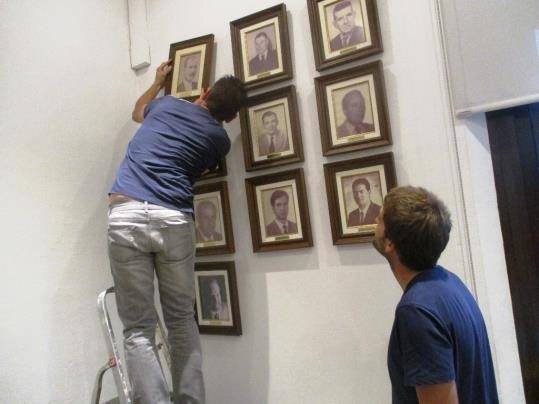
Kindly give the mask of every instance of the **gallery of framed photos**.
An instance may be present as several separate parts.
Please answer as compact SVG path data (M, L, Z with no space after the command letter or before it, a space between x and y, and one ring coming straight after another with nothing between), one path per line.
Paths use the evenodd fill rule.
M470 263L470 255L483 253L469 249L466 222L478 222L463 206L463 199L474 197L474 191L459 189L462 175L455 167L457 156L454 139L456 129L449 112L435 7L427 2L392 2L385 0L292 0L284 2L189 1L148 4L152 65L169 57L174 62L165 93L191 101L224 74L233 74L245 81L249 99L236 120L224 125L232 144L230 153L217 167L196 182L194 191L196 247L196 318L202 338L208 403L364 403L389 402L391 395L385 357L395 307L401 293L384 259L371 244L385 195L397 185L421 185L434 191L446 202L453 215L454 230L441 262L471 285L476 284L476 269ZM140 77L141 83L153 79L151 68ZM503 351L500 336L493 335L493 346ZM494 318L507 314L493 313L485 302L482 309ZM502 380L513 380L500 367ZM488 293L478 285L473 293Z

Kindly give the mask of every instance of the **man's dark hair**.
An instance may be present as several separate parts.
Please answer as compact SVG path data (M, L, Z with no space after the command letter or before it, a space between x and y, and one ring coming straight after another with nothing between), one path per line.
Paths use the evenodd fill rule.
M268 42L268 50L273 50L273 47L272 42L266 33L267 32L261 31L263 32L258 33L255 37L254 41L260 37L265 37Z
M275 116L276 120L277 118L277 114L274 112L270 110L265 112L264 112L261 118L262 122L263 122L265 118L271 115Z
M359 185L364 184L368 192L369 190L370 192L370 184L368 180L365 178L361 177L357 179L352 183L352 190L354 193L354 188Z
M289 200L289 196L288 193L282 190L277 190L273 192L270 198L270 202L273 207L274 205L276 200L284 196L285 198L286 196L287 201Z
M352 9L352 5L350 1L346 0L345 0L336 4L334 8L333 9L333 15L335 18L335 13L347 7L351 7Z
M447 245L452 225L449 211L443 202L431 192L419 187L399 187L390 191L385 198L383 209L383 221L385 228L385 236L394 243L396 251L402 263L413 270L421 271L433 268L436 264L441 254Z
M215 119L219 121L225 121L233 119L240 109L246 103L247 95L244 85L241 80L231 75L227 75L220 78L213 86L207 101L208 110Z

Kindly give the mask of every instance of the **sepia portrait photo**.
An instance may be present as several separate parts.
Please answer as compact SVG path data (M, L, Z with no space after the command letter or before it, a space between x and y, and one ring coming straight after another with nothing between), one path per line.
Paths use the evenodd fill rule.
M194 188L194 209L195 225L196 247L197 256L203 255L234 252L233 239L230 218L230 212L227 187L225 182L216 183L198 186Z
M381 62L377 62L361 66L315 79L322 143L324 155L329 155L390 144L391 140L385 95Z
M375 0L308 0L310 21L317 68L319 70L382 51Z
M244 81L249 88L269 82L273 82L291 77L291 66L288 33L286 25L286 7L282 4L232 22L231 23L231 30L235 70L237 75Z
M218 334L241 335L241 325L239 305L234 262L221 262L195 263L195 296L196 318L200 332L206 334Z
M285 172L246 179L247 192L249 205L249 209L255 252L266 244L277 244L282 243L284 247L278 249L294 248L312 245L303 174L302 170L298 169ZM286 243L293 245L286 247Z
M282 165L302 161L303 157L301 133L297 111L297 104L294 85L270 92L257 95L248 99L247 104L240 112L246 169L249 171L270 166Z
M377 219L382 208L384 196L396 185L393 157L392 153L387 153L359 159L343 161L324 165L324 169L328 194L328 201L334 244L344 244L356 242L367 242L372 240L377 224Z
M201 325L232 325L232 317L230 309L230 292L228 284L227 273L224 271L197 271L195 274L196 292L198 313L198 323Z
M191 100L197 97L201 94L202 88L208 87L211 64L213 44L213 35L206 36L172 44L170 47L169 57L172 61L172 72L167 80L165 89L165 93L180 98L185 98Z

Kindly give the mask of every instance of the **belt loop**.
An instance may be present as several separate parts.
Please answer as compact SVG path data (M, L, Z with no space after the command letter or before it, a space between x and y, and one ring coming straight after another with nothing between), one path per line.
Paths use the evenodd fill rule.
M148 201L144 201L144 209L146 214L150 213L149 212L148 205Z

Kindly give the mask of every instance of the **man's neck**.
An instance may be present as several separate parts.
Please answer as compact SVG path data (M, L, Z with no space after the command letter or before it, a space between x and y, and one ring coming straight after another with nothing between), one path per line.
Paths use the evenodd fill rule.
M362 212L366 212L368 209L371 203L370 201L364 206L366 207L362 207L358 205L359 210Z
M400 262L398 258L394 259L388 259L392 272L404 292L407 287L412 280L412 279L416 277L420 272L412 270Z

